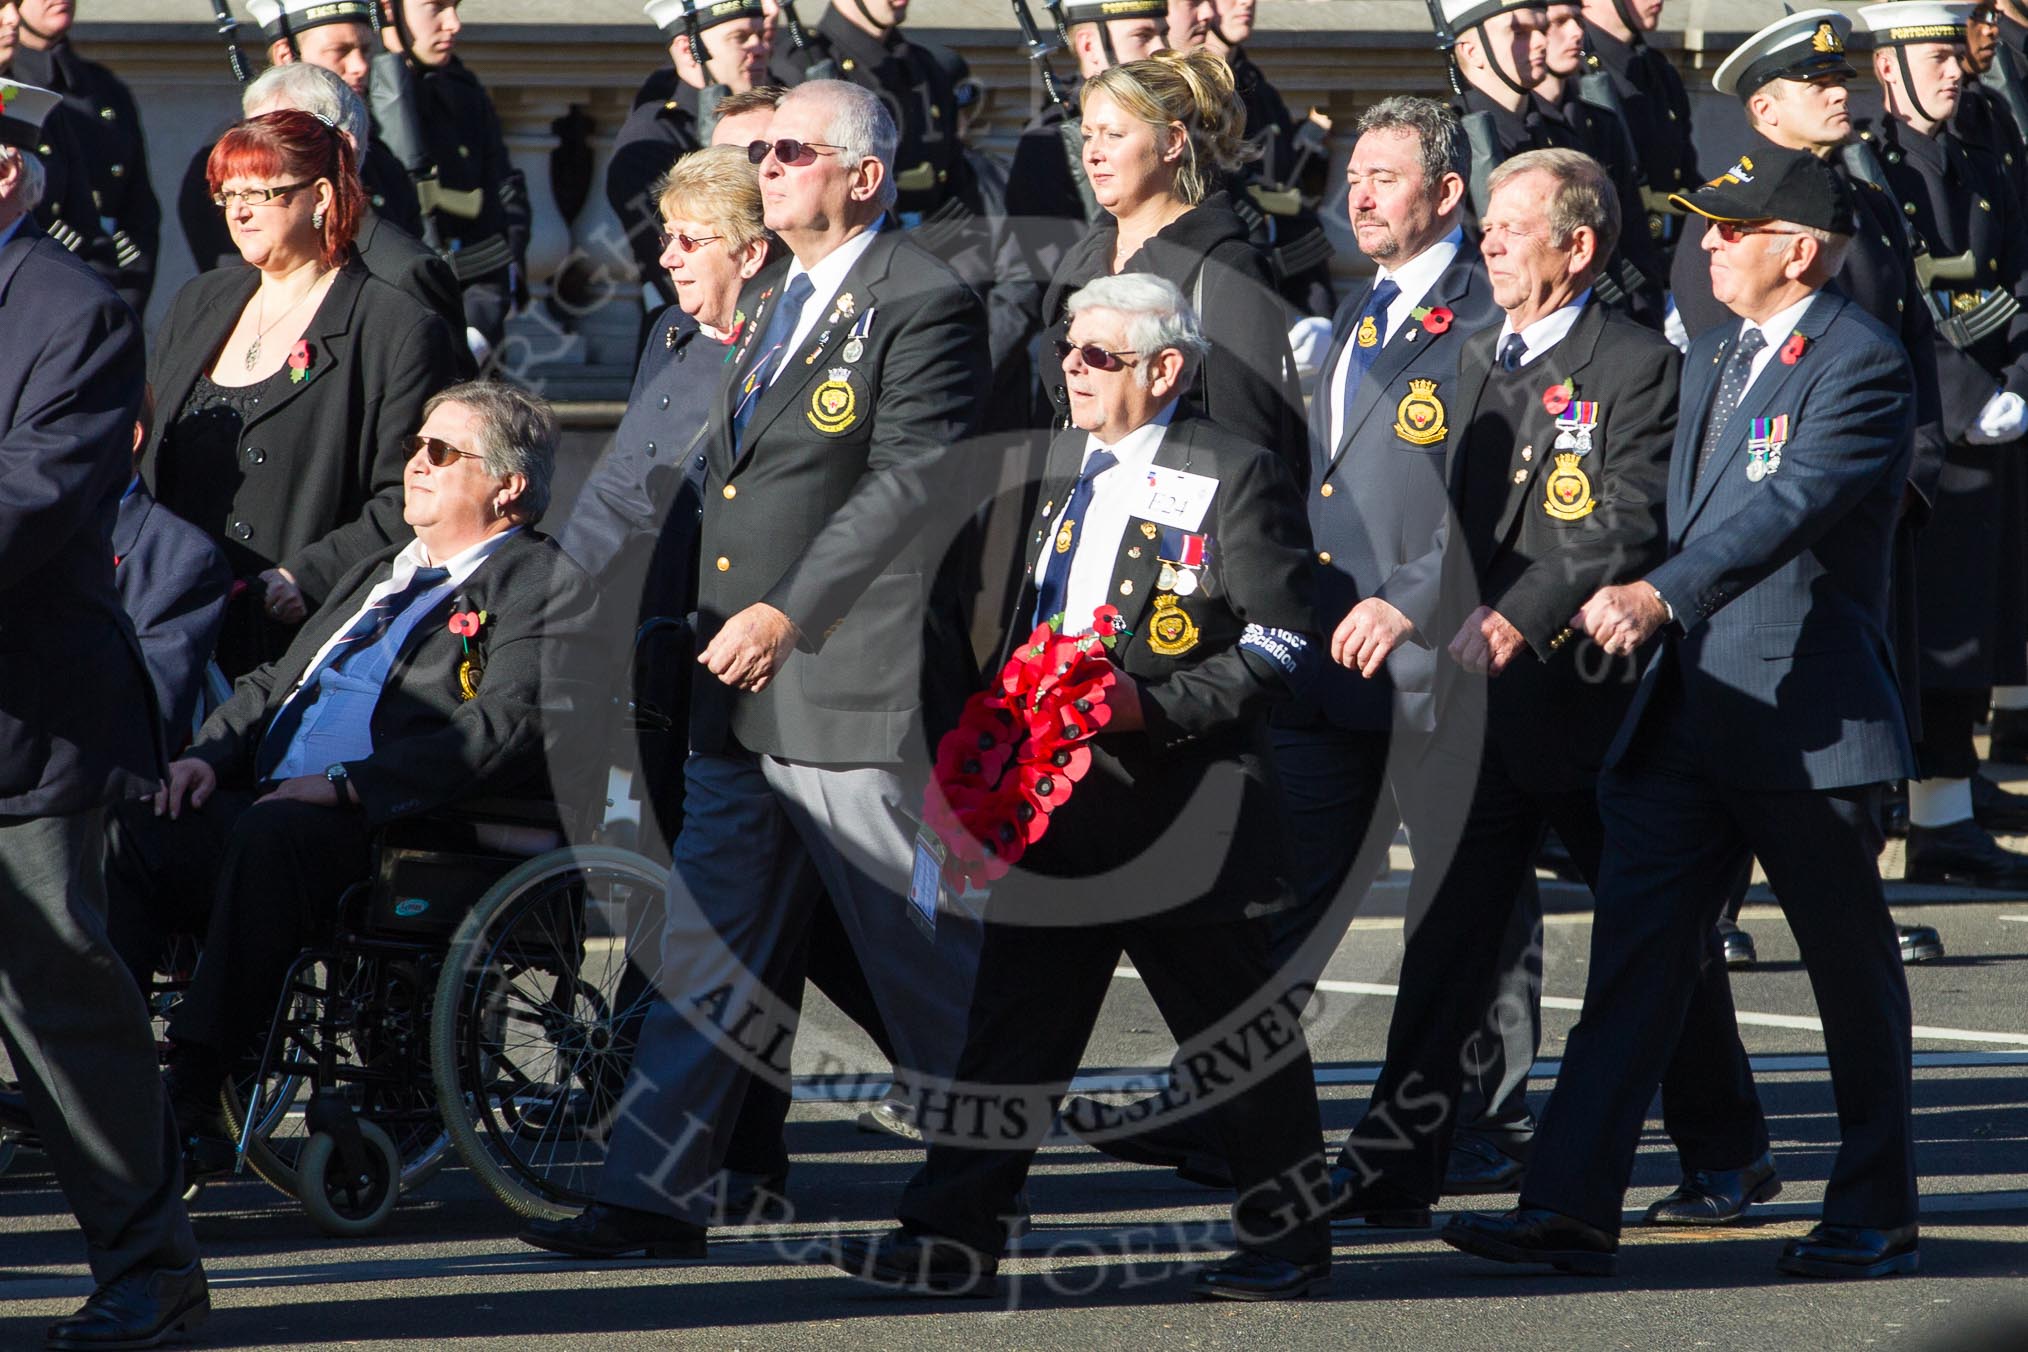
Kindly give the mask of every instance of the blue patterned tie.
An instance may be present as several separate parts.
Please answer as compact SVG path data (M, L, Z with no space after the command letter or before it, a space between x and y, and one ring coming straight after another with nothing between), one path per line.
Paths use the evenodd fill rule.
M1726 362L1721 375L1721 381L1709 413L1693 479L1693 485L1702 474L1724 435L1727 425L1739 406L1748 383L1754 357L1766 346L1766 337L1758 327L1745 327Z
M1400 294L1399 286L1390 279L1382 279L1374 285L1354 324L1348 344L1341 421L1348 419L1361 382L1386 342L1386 310ZM1369 346L1362 346L1359 340L1368 320L1372 320L1374 341Z
M1041 624L1064 609L1071 566L1080 524L1084 518L1094 492L1095 479L1118 462L1110 450L1100 449L1089 453L1063 512L1063 523L1052 542L1045 542L1045 549L1051 550L1039 590L1034 623ZM1066 615L1064 633L1081 632Z
M732 419L732 445L737 450L745 428L782 357L782 350L794 334L804 306L815 288L806 273L799 275L789 283L762 339L761 346L762 355L750 370L742 386L741 397Z
M369 604L299 683L296 692L275 717L261 743L259 757L262 778L280 762L310 706L316 702L315 686L327 670L340 669L355 655L371 648L412 602L449 579L449 571L441 567L418 568L404 587Z

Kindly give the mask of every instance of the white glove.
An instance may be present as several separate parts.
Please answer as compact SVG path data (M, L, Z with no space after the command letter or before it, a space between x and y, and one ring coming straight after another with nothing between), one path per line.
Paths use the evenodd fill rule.
M1687 353L1691 340L1672 293L1667 297L1667 309L1664 321L1663 336L1680 351Z
M1967 441L1973 444L1986 445L2000 444L2017 440L2028 430L2028 403L2019 395L2001 389L1990 397L1981 410L1975 425L1967 431Z
M1329 320L1316 317L1304 317L1289 329L1288 338L1299 376L1307 391L1318 375L1333 335Z
M476 366L483 369L492 353L492 345L477 328L468 326L465 337Z

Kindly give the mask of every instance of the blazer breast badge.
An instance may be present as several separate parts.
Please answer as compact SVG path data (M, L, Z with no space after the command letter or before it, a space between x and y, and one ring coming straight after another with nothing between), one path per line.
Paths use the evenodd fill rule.
M1155 597L1153 614L1147 626L1148 646L1157 656L1176 657L1186 654L1198 644L1200 637L1198 626L1181 607L1175 595L1165 593Z
M813 393L807 417L812 426L821 433L832 435L845 431L858 419L856 395L850 382L851 371L847 368L834 368L827 372L828 378L817 386Z
M1580 465L1580 455L1574 451L1564 451L1555 455L1555 464L1546 481L1546 493L1543 508L1551 518L1562 521L1575 521L1591 513L1597 505L1589 478Z
M1408 392L1398 404L1396 422L1393 429L1400 438L1414 445L1429 445L1440 441L1447 435L1446 410L1436 395L1437 381L1427 378L1410 380Z

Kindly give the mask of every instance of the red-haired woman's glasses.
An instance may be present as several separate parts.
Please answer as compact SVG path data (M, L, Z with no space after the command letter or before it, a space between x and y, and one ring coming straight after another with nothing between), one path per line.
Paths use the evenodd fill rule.
M1095 343L1074 344L1064 339L1056 339L1052 344L1059 364L1066 360L1073 351L1078 352L1085 366L1103 372L1113 372L1134 364L1121 359L1138 355L1134 350L1108 350Z
M292 184L236 190L223 190L213 195L214 204L221 208L229 208L242 201L251 206L259 206L292 192L312 186L316 179Z
M408 459L420 453L426 456L431 465L441 468L448 467L459 457L484 459L480 453L467 452L437 438L415 435L403 439L402 444Z

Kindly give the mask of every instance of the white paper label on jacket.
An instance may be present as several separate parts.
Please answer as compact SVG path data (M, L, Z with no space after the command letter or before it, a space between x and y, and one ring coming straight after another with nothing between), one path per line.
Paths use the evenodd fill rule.
M1194 533L1199 530L1219 483L1218 479L1169 468L1153 466L1146 470L1146 488L1144 500L1132 510L1132 516Z

